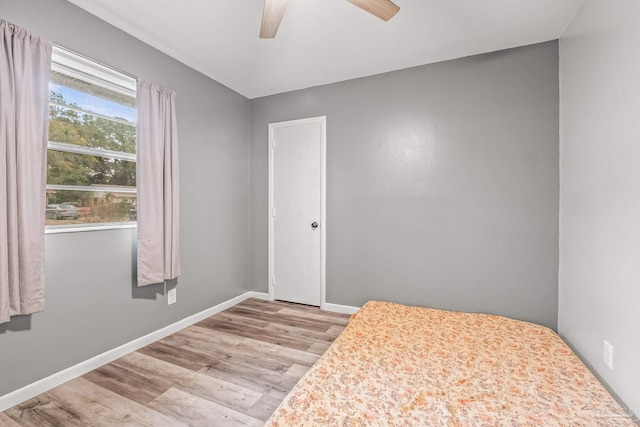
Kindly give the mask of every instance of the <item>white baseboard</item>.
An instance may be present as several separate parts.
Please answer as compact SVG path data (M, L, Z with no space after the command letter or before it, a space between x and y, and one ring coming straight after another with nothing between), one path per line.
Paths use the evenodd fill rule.
M250 291L172 324L115 348L42 379L0 397L0 412L12 407L102 366L119 358L176 332L235 305L249 298L268 299L268 293L254 292Z
M329 303L325 303L322 308L323 310L340 313L347 314L353 314L357 312L360 308L359 307L343 305Z
M244 294L242 295L248 295L247 299L248 298L254 298L264 300L269 300L269 294L265 292L261 292L251 291Z

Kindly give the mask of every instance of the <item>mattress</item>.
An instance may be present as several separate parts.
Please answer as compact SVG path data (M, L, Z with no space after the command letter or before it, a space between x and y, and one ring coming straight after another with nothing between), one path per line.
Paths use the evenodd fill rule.
M547 327L494 315L453 312L419 307L410 307L392 303L371 301L367 303L351 318L348 326L327 351L297 384L266 423L267 427L300 426L593 426L637 426L632 420L559 336Z

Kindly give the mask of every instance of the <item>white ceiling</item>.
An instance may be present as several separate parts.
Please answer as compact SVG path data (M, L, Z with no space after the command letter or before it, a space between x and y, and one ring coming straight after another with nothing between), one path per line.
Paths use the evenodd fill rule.
M343 0L290 0L276 39L258 39L263 7L263 0L68 0L84 9L247 97L254 98L461 57L556 39L560 37L583 0L394 0L402 8L397 15L386 23Z

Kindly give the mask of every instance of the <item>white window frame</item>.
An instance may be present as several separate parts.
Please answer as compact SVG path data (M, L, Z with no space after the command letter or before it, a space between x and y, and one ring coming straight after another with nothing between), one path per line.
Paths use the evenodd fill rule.
M54 45L52 51L51 70L57 72L86 81L118 93L136 98L137 82L134 77L59 46ZM91 147L87 147L49 140L47 149L62 152L103 157L134 162L138 161L135 154ZM71 232L133 228L137 227L137 220L127 222L117 222L82 224L51 225L45 226L45 234L53 234ZM113 192L137 194L137 188L115 187L103 186L99 187L50 184L46 183L46 190L66 190L96 192ZM77 108L50 102L49 105L90 115L114 122L135 126L136 124Z

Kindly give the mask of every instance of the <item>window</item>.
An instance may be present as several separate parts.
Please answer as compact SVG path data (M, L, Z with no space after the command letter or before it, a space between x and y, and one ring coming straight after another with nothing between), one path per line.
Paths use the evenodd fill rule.
M136 80L110 68L55 46L53 50L50 95L50 109L46 197L46 226L79 227L110 223L135 223L136 213Z

